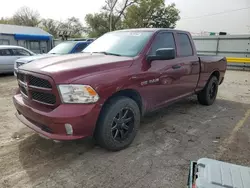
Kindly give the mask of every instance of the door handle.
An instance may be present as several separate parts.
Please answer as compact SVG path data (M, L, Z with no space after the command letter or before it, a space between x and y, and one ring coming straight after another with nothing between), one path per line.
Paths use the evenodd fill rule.
M181 65L173 65L172 67L173 69L177 69L181 68Z

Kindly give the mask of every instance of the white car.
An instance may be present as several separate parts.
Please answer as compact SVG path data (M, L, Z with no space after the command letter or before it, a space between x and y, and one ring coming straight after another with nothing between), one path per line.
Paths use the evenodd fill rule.
M31 56L35 55L35 53L25 48L18 46L4 45L0 45L0 73L13 73L14 71L14 64L17 59L24 57Z

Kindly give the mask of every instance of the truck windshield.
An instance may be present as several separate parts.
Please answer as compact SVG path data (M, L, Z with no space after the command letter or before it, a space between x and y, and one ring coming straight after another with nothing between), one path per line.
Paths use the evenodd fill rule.
M47 53L51 54L67 54L71 52L74 47L76 43L74 42L64 42L62 43L61 43L56 46L51 50Z
M108 55L112 55L125 56L133 57L139 54L139 53L148 41L151 36L152 36L153 32L147 31L149 32L142 31L144 32L138 31L117 31L119 32L114 32L108 33L102 36L89 45L88 47L83 50L83 52L94 53L103 53Z

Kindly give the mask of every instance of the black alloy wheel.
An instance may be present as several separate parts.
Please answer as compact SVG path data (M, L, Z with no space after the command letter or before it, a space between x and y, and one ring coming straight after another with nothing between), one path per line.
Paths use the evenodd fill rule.
M134 116L133 112L129 109L128 108L124 108L120 110L114 118L112 123L111 132L113 139L117 141L122 141L128 138L129 135L132 131L134 127Z

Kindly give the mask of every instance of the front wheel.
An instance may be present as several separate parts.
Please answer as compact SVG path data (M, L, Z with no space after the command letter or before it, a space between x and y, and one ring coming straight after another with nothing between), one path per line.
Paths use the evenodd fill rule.
M125 97L116 97L118 98L111 99L101 112L99 120L97 125L95 134L95 138L100 146L109 150L118 151L127 147L131 144L135 137L139 127L140 121L140 111L138 106L135 101L129 98Z
M214 102L216 98L218 90L218 81L217 77L213 76L209 79L209 80L204 89L199 93L198 93L197 97L200 104L205 105L212 105Z

